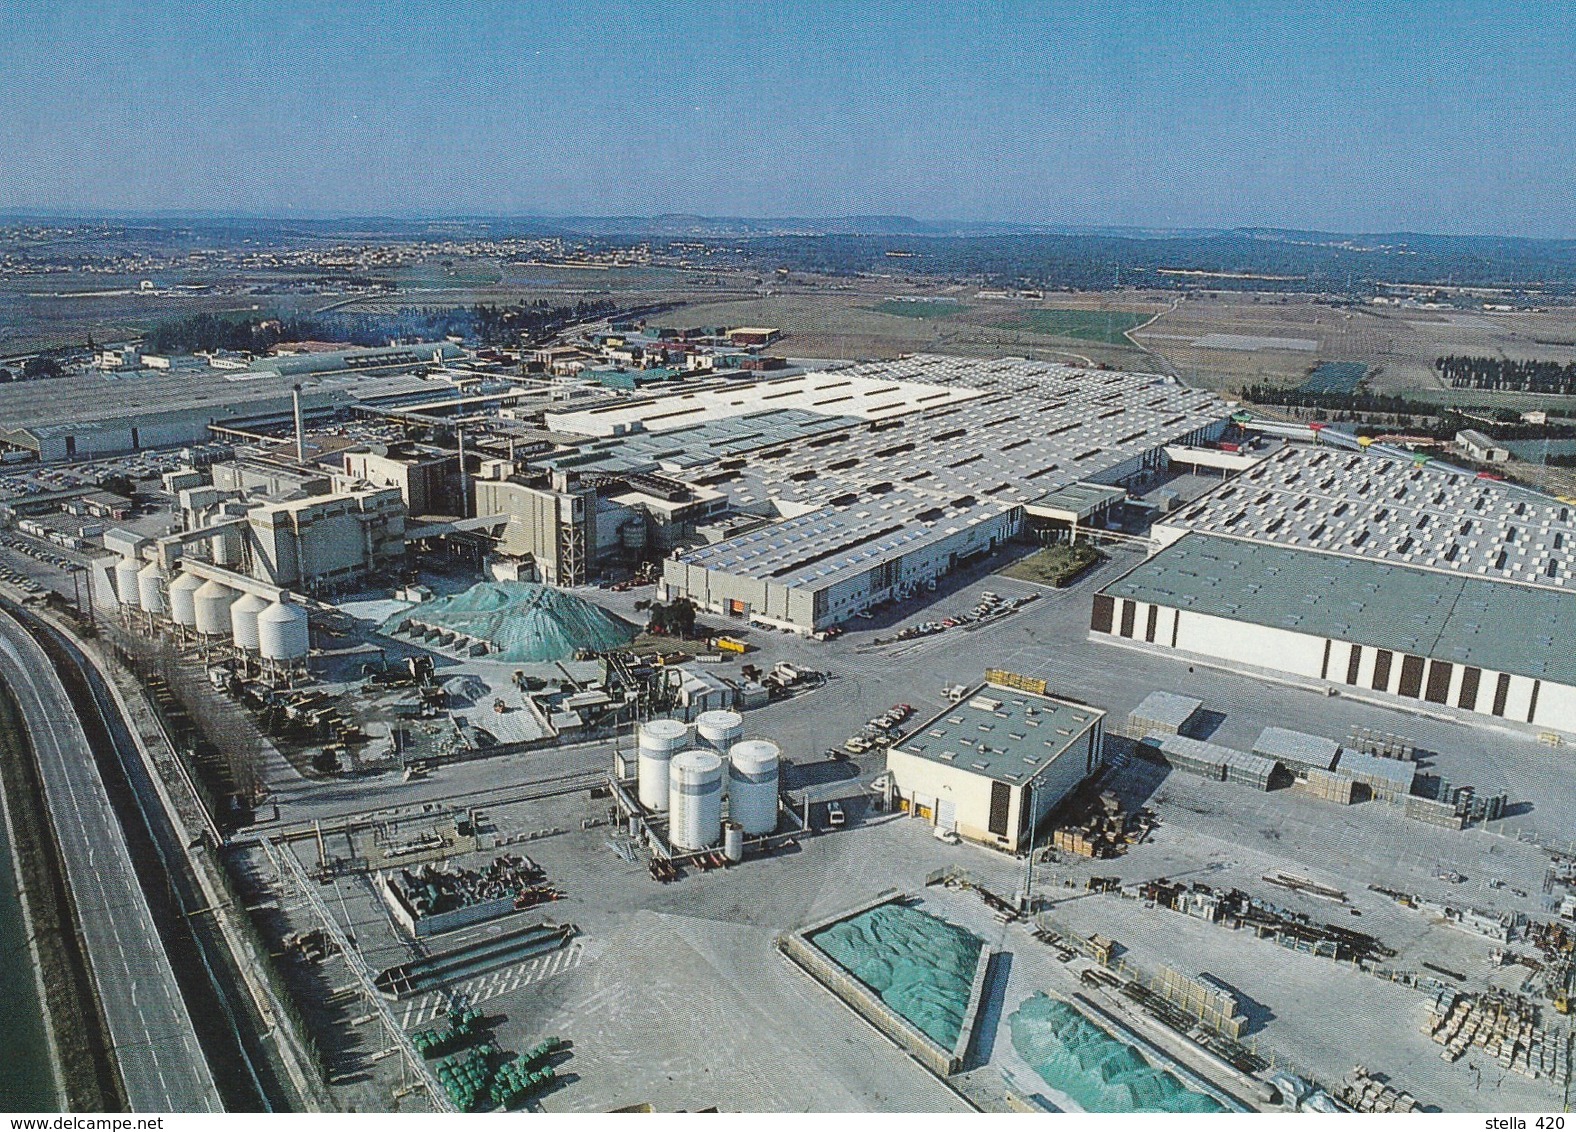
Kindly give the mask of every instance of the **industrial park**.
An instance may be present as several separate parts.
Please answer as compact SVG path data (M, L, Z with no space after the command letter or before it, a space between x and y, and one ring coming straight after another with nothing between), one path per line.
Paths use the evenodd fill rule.
M1255 410L1166 376L1036 360L916 354L871 363L795 357L792 334L608 316L515 355L450 342L150 363L128 346L48 381L2 385L4 674L21 711L93 690L81 730L30 743L59 849L58 878L86 918L92 845L149 840L178 895L151 900L146 926L169 1016L120 1013L92 934L79 955L103 1105L140 1108L382 1110L1442 1111L1563 1106L1571 1085L1569 1003L1576 990L1576 804L1560 761L1576 734L1571 505L1463 464ZM54 778L87 767L97 789L141 798L141 816L66 813ZM154 1024L186 1036L144 1063L115 1052ZM138 856L115 871L138 901L152 877ZM180 948L204 953L215 978L197 986Z
M1576 7L1465 0L1418 16L1401 5L523 3L275 4L53 0L0 18L0 1111L18 1132L206 1132L209 1124L532 1121L853 1114L893 1122L1048 1115L1148 1123L1391 1114L1495 1132L1562 1132L1576 1093L1576 155Z

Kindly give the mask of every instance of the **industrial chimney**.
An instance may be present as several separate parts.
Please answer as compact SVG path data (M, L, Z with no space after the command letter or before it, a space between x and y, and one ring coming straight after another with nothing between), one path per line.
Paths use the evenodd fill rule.
M292 386L292 395L294 422L296 442L296 452L298 463L304 466L306 462L306 448L301 401L301 385L298 383Z

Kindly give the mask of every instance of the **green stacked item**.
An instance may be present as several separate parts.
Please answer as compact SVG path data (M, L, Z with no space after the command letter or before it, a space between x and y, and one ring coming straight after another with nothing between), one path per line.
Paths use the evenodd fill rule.
M496 1047L488 1043L461 1055L444 1058L435 1065L436 1075L455 1107L464 1112L474 1112L491 1078L489 1064L497 1052Z
M410 1038L414 1047L424 1058L437 1057L457 1047L473 1036L482 1019L481 1013L474 1009L461 1010L456 1008L449 1011L447 1025L441 1029L431 1028L418 1031Z
M511 1107L544 1088L555 1079L555 1070L546 1060L564 1045L558 1037L549 1037L525 1053L500 1068L494 1078L490 1094L495 1103L506 1108Z

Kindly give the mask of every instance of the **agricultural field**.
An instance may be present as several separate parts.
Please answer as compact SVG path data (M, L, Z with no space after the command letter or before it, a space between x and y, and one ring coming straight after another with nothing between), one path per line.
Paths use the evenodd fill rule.
M1021 326L1033 332L1061 338L1104 343L1116 346L1131 345L1126 333L1148 322L1151 316L1147 314L1108 310L1044 308L1027 311L1017 324L1007 323L1015 329Z
M969 309L963 304L951 300L911 298L913 299L888 299L871 308L879 313L911 318L927 319L947 317L960 314Z
M717 302L689 302L677 319L696 324L780 326L788 335L772 352L797 357L853 359L891 357L923 350L974 356L1014 355L1086 365L1099 364L1142 371L1163 368L1164 362L1125 339L1073 338L1033 326L1027 317L1043 312L1097 323L1109 315L1121 325L1138 325L1166 306L1133 295L1111 303L1102 295L1058 295L1054 312L1016 300L978 298L973 287L916 288L913 297L894 296L892 281L857 286L821 281L786 287L771 295Z
M1446 389L1434 370L1434 359L1449 354L1474 354L1566 362L1576 360L1576 307L1555 307L1545 312L1502 313L1371 306L1336 306L1297 295L1209 294L1188 297L1133 335L1137 341L1166 360L1177 375L1194 385L1230 392L1255 384L1301 386L1322 364L1346 362L1368 366L1367 388L1376 393L1396 393L1448 403L1461 401L1461 391ZM1519 394L1501 403L1485 395L1472 398L1472 403L1529 408L1543 403Z
M1369 368L1362 362L1327 362L1318 366L1298 388L1303 392L1322 394L1352 394L1362 382Z

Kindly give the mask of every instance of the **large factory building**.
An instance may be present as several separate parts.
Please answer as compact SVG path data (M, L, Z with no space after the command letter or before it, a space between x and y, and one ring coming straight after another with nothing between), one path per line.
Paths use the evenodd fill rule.
M1204 497L1155 531L1164 548L1094 597L1091 632L1193 657L1292 675L1405 703L1430 705L1576 735L1576 593L1572 557L1576 535L1571 506L1534 492L1436 465L1356 452L1291 446Z
M887 769L900 809L965 839L1013 853L1028 848L1031 836L1053 809L1101 765L1104 711L1044 694L1044 682L1004 673L989 673L987 681L887 751Z
M726 510L746 528L713 541L693 539L663 562L663 595L668 600L684 597L715 613L809 633L843 622L876 604L924 589L961 564L988 553L1035 521L1068 529L1097 518L1125 495L1121 485L1143 482L1164 467L1166 445L1208 442L1226 427L1227 411L1218 398L1155 375L1097 371L1017 359L981 360L920 355L894 362L869 363L751 383L719 383L668 397L643 397L593 409L550 414L553 429L606 437L554 458L559 469L615 474L647 469L726 496Z
M205 443L211 439L210 425L227 420L289 419L294 386L300 386L303 408L312 417L337 413L354 405L389 404L433 391L438 385L406 369L447 364L462 356L458 348L446 343L260 359L241 371L200 365L125 373L90 372L51 379L0 385L0 447L33 451L41 461L93 459L142 450Z

